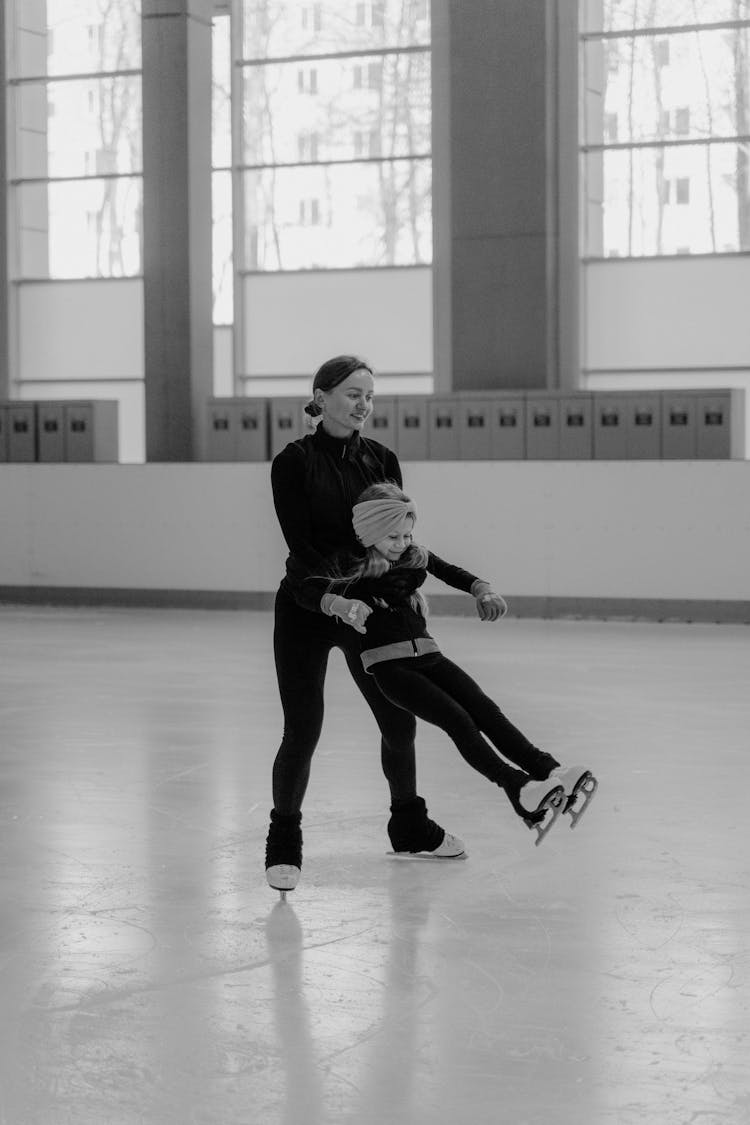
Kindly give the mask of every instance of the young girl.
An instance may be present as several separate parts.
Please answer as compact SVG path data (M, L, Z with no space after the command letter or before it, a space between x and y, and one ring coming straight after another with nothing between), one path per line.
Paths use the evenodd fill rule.
M336 600L345 604L341 617L360 632L361 662L388 700L447 732L468 764L504 790L516 812L536 832L539 845L562 811L569 811L574 827L598 785L588 769L562 766L555 758L532 745L467 673L443 655L427 630L425 601L418 588L429 573L456 589L475 592L481 580L412 542L417 507L395 484L385 482L367 487L353 508L353 527L364 552L359 556L338 557L333 563L326 596L336 613ZM376 579L394 567L409 572L411 589L395 595L384 589L382 598L371 594L355 600L346 599L347 589L362 577ZM585 798L579 810L574 807L581 793ZM377 591L376 581L369 588Z

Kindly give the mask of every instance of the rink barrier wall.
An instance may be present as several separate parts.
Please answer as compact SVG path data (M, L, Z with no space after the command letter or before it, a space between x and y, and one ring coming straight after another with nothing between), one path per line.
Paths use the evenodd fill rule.
M440 555L484 577L510 601L512 614L527 616L595 616L693 620L747 620L750 595L750 461L570 462L413 462L403 464L406 487L418 504L417 537ZM269 609L283 569L286 551L273 508L268 465L170 464L141 465L0 465L0 596L3 601L81 604L168 605ZM425 589L435 613L472 612L473 602L429 578Z
M750 624L750 601L708 600L528 597L507 595L508 618L669 622L678 623ZM61 587L0 587L0 605L84 608L146 608L270 612L274 608L275 593L269 592L159 590ZM475 610L472 598L432 593L429 598L431 616L475 617Z

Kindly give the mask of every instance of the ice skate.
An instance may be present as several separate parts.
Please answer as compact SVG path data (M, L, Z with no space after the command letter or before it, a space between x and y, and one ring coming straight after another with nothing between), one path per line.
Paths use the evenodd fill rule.
M272 810L266 845L266 876L268 884L272 889L278 890L282 901L286 901L287 892L295 889L301 876L302 850L301 813L285 815Z
M548 780L557 782L563 787L566 797L565 803L562 811L569 814L571 819L571 829L575 827L586 810L598 787L598 782L589 769L579 766L558 766L552 770ZM578 800L582 795L582 801Z
M454 860L467 858L463 841L443 829L429 818L424 800L419 796L405 805L391 809L392 814L388 824L388 833L394 850L386 854L396 859L443 860Z
M521 787L518 799L518 808L527 826L537 832L535 846L539 846L556 821L565 806L566 795L563 787L559 780L550 778L546 781L529 781Z

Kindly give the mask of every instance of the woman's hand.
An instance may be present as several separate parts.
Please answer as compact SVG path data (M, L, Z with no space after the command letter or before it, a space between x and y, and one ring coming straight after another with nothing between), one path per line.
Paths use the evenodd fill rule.
M491 590L489 590L476 597L476 601L477 613L481 620L494 621L505 616L508 610L507 604L503 598Z
M366 604L356 599L352 599L336 596L330 604L329 614L336 616L345 623L360 633L366 633L366 619L373 610Z

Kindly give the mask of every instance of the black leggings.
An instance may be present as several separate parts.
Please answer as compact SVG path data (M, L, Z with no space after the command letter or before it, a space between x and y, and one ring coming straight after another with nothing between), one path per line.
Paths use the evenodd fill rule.
M359 633L337 619L301 608L286 590L280 588L275 602L274 654L284 720L283 738L273 766L273 807L283 815L300 811L309 779L311 761L321 733L324 713L324 685L329 653L335 646L342 650L353 678L373 713L381 732L381 764L390 789L392 803L411 800L416 796L415 717L385 698L373 678L364 671L359 654Z
M558 762L549 755L539 750L515 727L469 675L442 654L429 654L420 657L379 663L372 666L372 674L381 691L389 700L443 730L449 735L466 761L477 771L515 796L518 789L528 778L544 779ZM498 756L483 735L488 737L503 757ZM522 776L508 762L524 771Z

